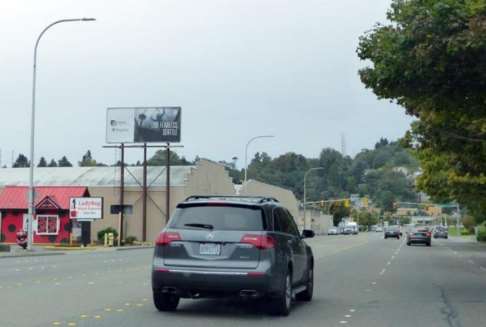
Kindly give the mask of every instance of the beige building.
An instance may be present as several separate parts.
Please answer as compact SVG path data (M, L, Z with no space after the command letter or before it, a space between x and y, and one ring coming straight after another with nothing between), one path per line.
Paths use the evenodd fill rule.
M329 215L323 214L321 210L316 208L308 207L306 211L306 215L307 219L306 229L309 229L309 223L311 228L316 234L320 235L327 234L328 230L333 226L333 216ZM304 216L302 208L300 211L300 217ZM301 221L303 225L303 218Z
M236 185L237 194L244 196L262 196L273 197L277 199L283 206L287 208L294 218L299 227L300 228L303 223L300 217L298 207L298 201L295 196L290 190L276 186L264 183L254 180L249 180L241 185Z
M96 221L91 224L91 241L96 240L98 231L107 227L119 228L119 214L113 213L115 206L119 205L120 199L120 167L60 167L56 168L35 168L35 185L42 186L83 186L87 187L92 197L104 197L104 211L102 220ZM194 194L205 195L211 194L220 195L234 195L235 193L232 181L224 167L220 164L203 159L193 166L171 166L170 182L170 213L174 211L176 205L187 197ZM147 241L153 241L165 224L166 218L166 178L165 167L149 166L147 170ZM143 196L142 183L143 167L125 167L125 181L124 204L126 208L124 223L125 236L135 236L138 240L142 239L143 222L142 217ZM2 168L0 172L0 190L7 185L27 185L28 177L28 168Z

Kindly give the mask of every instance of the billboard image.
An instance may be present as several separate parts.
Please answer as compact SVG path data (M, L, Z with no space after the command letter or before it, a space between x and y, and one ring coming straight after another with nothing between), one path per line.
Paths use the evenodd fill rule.
M106 143L146 143L155 142L164 143L168 142L175 143L180 142L181 126L181 107L138 107L134 108L107 108Z

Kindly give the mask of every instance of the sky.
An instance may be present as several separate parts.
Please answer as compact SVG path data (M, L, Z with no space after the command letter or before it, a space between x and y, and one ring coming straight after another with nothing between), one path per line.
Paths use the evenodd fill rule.
M112 163L120 157L119 151L105 148L106 107L159 106L182 106L182 147L175 152L192 160L197 155L210 159L231 161L234 156L239 157L238 166L243 165L247 140L258 135L275 135L270 139L256 140L249 148L249 157L264 151L273 157L288 152L295 152L317 158L322 148L329 147L341 150L341 134L345 137L347 155L354 155L364 148L372 148L380 137L395 139L403 136L411 121L402 108L379 99L359 81L358 70L366 65L355 55L359 36L373 27L376 22L385 22L385 14L392 0L169 0L77 0L0 0L0 13L0 147L2 151L2 164L10 165L12 154L29 153L33 50L36 37L46 25L60 18L96 17L97 21L59 24L48 31L41 40L38 53L35 162L41 157L58 159L64 154L75 164L89 148L97 161ZM143 151L131 148L126 155L128 163L141 160Z

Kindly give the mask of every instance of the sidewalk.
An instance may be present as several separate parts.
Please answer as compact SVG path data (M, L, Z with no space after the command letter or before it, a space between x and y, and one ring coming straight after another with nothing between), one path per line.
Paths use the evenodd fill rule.
M151 245L138 245L134 246L114 247L92 246L82 248L80 247L73 247L51 246L36 246L30 251L24 250L16 245L11 245L11 248L10 252L0 252L0 259L7 258L27 257L38 256L51 256L55 255L76 254L86 253L101 252L110 252L121 251L136 250L151 249L155 246Z
M16 245L11 245L10 252L0 252L0 259L9 258L27 257L38 256L46 256L61 255L65 254L64 252L54 251L50 251L45 249L41 247L35 247L30 251L24 250L18 246Z

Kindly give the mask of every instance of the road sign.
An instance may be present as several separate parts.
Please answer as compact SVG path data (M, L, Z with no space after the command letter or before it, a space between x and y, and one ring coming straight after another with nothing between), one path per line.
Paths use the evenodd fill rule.
M70 218L78 220L93 220L102 219L103 215L103 197L76 197L70 199Z
M165 143L167 142L174 143L180 142L181 136L181 107L134 107L130 108L107 108L106 133L106 143L148 143L152 142Z

